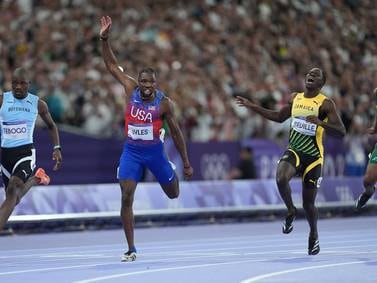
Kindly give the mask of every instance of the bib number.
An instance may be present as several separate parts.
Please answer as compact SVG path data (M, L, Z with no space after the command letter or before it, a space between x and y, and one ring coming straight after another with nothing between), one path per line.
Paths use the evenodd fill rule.
M28 137L27 134L27 127L26 123L13 123L11 124L3 123L2 128L3 138L6 139L13 139L15 140L24 139Z
M301 117L294 117L296 118L292 118L292 120L291 127L296 131L302 134L310 136L315 136L317 128L317 125L309 122L305 121L305 118Z
M129 137L134 140L142 140L149 141L153 140L153 126L151 125L142 125L140 126L128 125L128 137Z

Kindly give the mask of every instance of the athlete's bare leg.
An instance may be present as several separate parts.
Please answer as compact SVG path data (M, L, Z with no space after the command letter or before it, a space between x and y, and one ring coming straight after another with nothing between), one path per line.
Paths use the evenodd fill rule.
M35 186L39 184L39 179L37 177L33 176L29 178L24 185L24 186L21 191L20 194L20 200L31 188L31 187Z
M19 202L21 198L24 194L22 194L25 189L25 185L23 181L19 177L15 176L11 176L9 180L7 188L5 190L6 197L3 203L1 204L0 209L0 230L3 230L4 227L15 207Z
M365 173L363 179L364 192L360 195L356 201L356 209L358 210L364 207L368 201L373 195L375 190L375 184L377 180L377 164L371 163L368 164L368 165Z
M135 249L134 238L134 218L132 204L133 206L134 194L136 189L137 183L133 180L120 180L121 191L122 195L121 210L121 218L124 230L128 245L129 250Z
M317 189L316 185L308 182L303 182L302 196L303 202L303 207L305 211L307 220L310 227L310 231L309 236L312 238L318 238L317 224L318 216L318 211L316 206L315 205L315 201L317 193Z
M171 183L163 185L161 185L162 188L167 196L171 199L177 198L179 195L179 181L177 175L175 175L174 179Z
M289 182L292 178L292 177L296 175L296 169L288 162L284 161L280 161L277 168L276 179L276 181L280 195L286 206L288 210L288 214L293 214L297 211L296 210L293 203L291 193L291 189L289 183Z
M2 230L9 218L15 207L21 200L28 191L34 186L39 184L39 178L32 176L24 183L23 180L16 176L12 176L9 180L7 188L5 189L6 193L6 198L0 207L0 231Z
M364 190L367 195L373 195L375 189L374 186L377 181L377 164L369 163L365 172L363 180Z

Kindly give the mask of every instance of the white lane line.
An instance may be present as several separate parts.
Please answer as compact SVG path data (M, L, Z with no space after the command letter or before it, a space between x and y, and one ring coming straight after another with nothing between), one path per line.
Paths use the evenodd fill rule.
M334 267L347 265L362 264L362 263L377 262L377 260L368 260L364 261L357 261L340 263L312 266L300 268L291 269L278 272L276 272L268 273L253 277L243 280L239 283L251 283L259 281L268 278L285 274L308 270L319 269Z
M222 241L226 242L233 241L246 240L256 241L253 239L261 238L262 241L267 241L266 238L268 237L273 238L269 240L274 241L273 237L276 235L259 235L257 236L251 236L217 237L212 237L196 239L179 240L163 241L158 241L151 243L140 243L140 246L147 248L153 248L157 245L162 245L159 247L173 247L176 243L179 247L181 244L192 243L195 245L195 243L201 244L206 244L210 241L212 242L217 241L221 242ZM80 248L81 249L92 249L104 247L120 247L122 248L126 246L123 244L105 244L101 245L95 245L73 246L59 247L51 248L29 249L15 249L9 250L13 253L17 252L34 251L41 251L45 250L48 251L50 250L55 251ZM374 233L371 237L377 233ZM367 234L363 234L364 237ZM299 235L304 233L300 233Z
M167 256L192 255L198 254L202 255L206 253L209 254L216 252L217 253L225 253L230 252L240 254L238 253L247 254L258 254L271 253L275 252L270 250L254 251L263 248L272 248L276 249L278 247L301 247L304 245L299 242L281 244L277 242L273 245L254 245L254 243L248 243L249 245L242 245L242 241L237 243L233 243L233 247L220 248L212 247L214 248L191 249L188 251L183 250L171 251L149 252L142 250L141 254L151 257L156 256L156 257ZM5 259L7 260L12 259L24 259L32 257L36 259L36 257L42 258L79 257L80 253L84 257L90 257L94 258L98 256L98 252L106 253L119 252L119 249L112 249L110 250L97 250L95 255L88 251L81 251L58 253L35 254L19 255L14 255L0 256L0 260ZM326 246L332 249L357 248L368 248L377 246L377 244L363 245L343 245L346 243L355 243L370 242L370 240L357 239L359 240L345 241L326 241ZM108 255L102 254L103 258L113 257L113 254ZM251 249L254 252L246 252ZM289 250L284 250L284 252L289 252ZM339 245L338 247L331 244ZM240 253L236 251L242 250Z
M51 271L61 270L72 269L87 267L92 267L108 265L115 264L119 264L119 261L115 262L111 262L100 264L93 264L81 265L77 265L61 267L45 268L33 269L21 270L5 272L1 272L0 275L6 275L19 274L36 272Z
M139 246L146 250L149 249L156 249L176 247L187 247L204 244L215 244L216 241L225 241L227 243L232 241L237 242L241 240L253 242L253 243L257 242L282 241L297 240L297 239L308 235L305 233L296 233L292 237L283 239L283 235L277 233L273 235L243 236L233 237L205 238L193 240L188 239L186 240L158 241L151 243L143 243L141 242ZM105 247L115 248L119 247L120 249L126 246L123 244L107 244L102 245L72 246L50 248L30 249L22 249L8 250L14 253L20 252L41 251L54 251L78 249L82 250L87 249L95 249L98 253L98 248ZM360 239L360 231L356 233L348 232L341 236L326 231L326 232L321 233L321 239L328 239L335 238L340 240L343 239L355 238ZM371 237L371 240L375 240L376 231L372 233L362 233L362 238ZM3 250L0 253L1 254L8 252ZM255 240L259 238L262 240Z
M110 265L116 264L121 265L125 265L125 263L121 263L120 261L115 261L117 262L110 262L99 264L76 265L70 266L61 267L45 268L34 269L22 270L5 272L1 272L0 275L9 275L16 274L31 273L35 272L52 271L60 270L73 269L87 267L92 267ZM259 260L252 259L241 261L240 262L258 262L272 260L269 258L267 259L257 259ZM217 265L223 265L228 264L239 263L237 262L227 262L223 263L207 264L208 266ZM293 259L300 258L302 257L293 256L295 257L278 258L281 259ZM172 269L180 269L184 268L182 269L189 268L184 266L182 267L178 267L172 268ZM202 266L206 266L204 265L194 265L198 267ZM167 268L166 270L170 270L171 268ZM155 270L150 270L154 272L157 270L157 269ZM138 274L138 272L135 273ZM144 260L143 263L145 262Z
M155 259L146 259L142 258L137 262L142 264L151 263L162 262L166 263L173 262L171 263L183 262L192 260L205 259L209 259L214 257L218 259L223 259L231 257L243 257L246 259L251 259L250 256L260 255L265 256L273 256L277 254L286 254L288 253L301 256L306 255L303 249L298 250L280 250L274 251L252 252L244 253L246 252L234 253L216 253L216 252L209 254L192 254L192 255L184 253L171 255L176 256L180 257L171 257ZM377 253L377 251L367 251L363 252L357 251L328 251L324 250L326 251L321 251L321 254L327 254L332 257L348 255L369 254ZM62 258L56 258L58 259L38 260L33 260L33 264L53 264L51 263L66 261L66 259ZM102 256L104 257L92 258L92 260L106 259L109 258L117 258L117 256ZM76 258L76 260L83 260L80 258ZM75 260L74 258L70 258L71 261ZM270 258L266 258L263 260L267 260ZM14 265L15 263L11 263ZM0 276L2 275L0 272ZM120 262L117 263L121 264ZM148 255L145 256L148 257Z
M174 245L168 246L161 246L157 244L152 248L143 248L141 245L139 249L146 253L149 251L158 250L158 252L148 252L149 255L155 254L156 255L160 255L163 253L170 253L170 251L160 251L163 249L169 249L190 248L190 252L199 252L215 250L223 250L238 249L242 249L250 247L255 248L263 248L275 246L291 246L302 245L301 240L297 243L298 239L294 238L289 238L283 239L275 239L272 244L265 244L271 241L240 241L225 243L217 243L215 242L203 244L205 246L209 248L193 249L191 248L200 248L202 244L199 245L195 244L190 244L175 246ZM119 251L118 248L106 249L98 249L78 251L73 248L72 251L59 252L59 251L47 253L40 253L25 255L19 255L9 256L11 255L0 256L0 258L19 257L30 257L47 255L62 254L86 254L102 252L110 252ZM342 240L337 237L335 241L323 240L327 245L331 244L335 244L371 242L375 242L375 236L370 239L360 239ZM216 246L225 246L222 248L216 248ZM120 249L126 249L123 245ZM261 243L260 245L256 245L256 243ZM232 247L225 247L229 245Z
M166 268L155 269L151 270L147 270L132 272L116 274L111 275L107 276L97 277L76 281L71 282L73 283L86 283L103 281L122 277L126 277L134 275L161 272L174 270L178 270L191 269L208 267L217 266L227 265L238 264L253 262L262 262L272 260L270 259L260 259L256 260L255 259L251 260L247 260L237 261L218 263L205 264L189 265L176 267ZM280 258L278 259L287 260L301 258L303 257L286 257L284 258Z

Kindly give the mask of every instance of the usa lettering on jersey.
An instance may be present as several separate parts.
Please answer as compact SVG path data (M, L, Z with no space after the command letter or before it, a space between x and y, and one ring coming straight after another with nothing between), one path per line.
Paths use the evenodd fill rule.
M144 122L153 123L153 120L152 113L146 111L142 109L140 109L134 106L132 106L130 112L131 117L136 118L136 119Z

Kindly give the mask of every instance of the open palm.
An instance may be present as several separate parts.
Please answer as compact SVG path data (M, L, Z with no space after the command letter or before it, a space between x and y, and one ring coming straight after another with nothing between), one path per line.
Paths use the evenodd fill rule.
M236 98L235 99L238 106L249 107L253 105L253 103L251 103L251 101L246 98L245 98L241 96L236 96Z
M101 27L100 32L100 37L107 37L112 24L112 21L110 16L102 16L100 20Z

